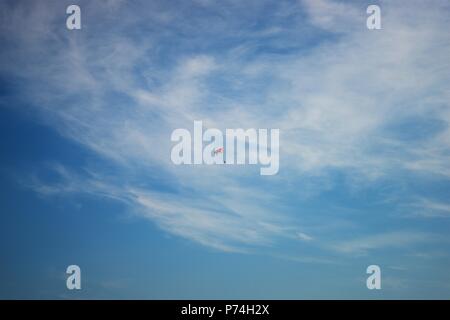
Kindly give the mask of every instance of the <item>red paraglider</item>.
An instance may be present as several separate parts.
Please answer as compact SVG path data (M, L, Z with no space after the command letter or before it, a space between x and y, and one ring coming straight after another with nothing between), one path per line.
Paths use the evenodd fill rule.
M218 154L223 154L224 150L224 148L222 147L219 147L215 148L213 152L214 156L216 156ZM225 159L224 162L225 163L226 163Z

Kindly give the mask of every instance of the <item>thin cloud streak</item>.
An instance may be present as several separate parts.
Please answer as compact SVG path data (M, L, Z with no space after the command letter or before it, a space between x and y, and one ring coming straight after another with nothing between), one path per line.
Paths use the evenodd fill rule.
M88 189L95 193L116 197L168 232L223 251L246 251L255 246L271 246L286 238L300 240L304 244L325 241L327 234L314 234L314 238L297 230L308 230L309 226L298 223L306 211L284 195L289 192L295 194L298 181L332 180L331 172L336 171L371 184L381 179L402 180L402 173L424 173L449 178L450 122L448 82L450 73L438 70L449 70L450 43L447 13L418 2L411 3L406 10L412 15L406 20L403 6L386 2L388 14L383 17L383 33L369 33L357 6L330 1L303 1L290 7L294 13L306 8L307 20L292 19L291 29L303 29L305 23L316 32L328 32L332 40L327 39L303 51L299 49L283 54L257 51L265 44L270 47L271 42L258 43L256 39L275 36L284 39L273 39L273 48L278 48L279 41L291 41L291 32L284 38L279 29L252 30L246 21L254 19L248 11L243 14L239 4L222 3L213 16L185 18L180 10L151 11L155 19L150 21L134 15L137 9L118 10L117 3L95 4L85 3L85 11L117 10L121 20L106 31L92 19L88 28L75 36L64 31L51 32L60 12L43 10L39 4L16 5L8 13L0 37L26 49L19 55L13 46L1 53L1 73L24 80L24 92L35 104L32 112L40 115L40 120L67 138L92 151L102 159L116 165L115 175L125 177L127 182L105 179L109 172L99 172L96 180L65 176L67 183L54 187L36 184L33 188L47 195ZM206 127L229 128L281 128L281 156L280 173L269 181L253 177L253 168L177 167L170 162L170 132L176 128L190 128L196 119L202 119ZM408 241L406 234L394 233L356 241L342 242L334 248L340 253L363 252L381 247L403 248L428 239L419 232ZM398 136L399 123L410 118L440 120L443 128L418 139ZM178 193L157 192L151 188L143 190L135 182L141 175L167 181ZM286 18L286 7L281 5L273 14L274 24L280 24ZM216 44L217 37L229 44L224 50L208 50L204 43ZM22 22L25 18L37 23L32 33ZM133 27L145 21L145 30L137 33ZM201 203L222 203L221 211ZM177 53L167 44L167 40L178 43ZM44 47L53 54L37 55ZM17 64L5 63L17 54ZM322 183L317 193L324 191L329 183ZM293 217L285 213L295 211L297 216ZM90 37L94 30L99 36ZM257 2L248 5L258 8Z

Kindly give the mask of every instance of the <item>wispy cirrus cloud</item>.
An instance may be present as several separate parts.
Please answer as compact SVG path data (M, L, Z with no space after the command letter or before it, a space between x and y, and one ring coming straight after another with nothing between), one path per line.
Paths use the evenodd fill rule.
M144 2L126 7L119 2L94 3L82 2L84 27L80 33L67 32L57 6L44 7L40 3L11 5L5 9L0 37L6 45L0 54L2 76L21 80L19 91L33 106L32 113L63 136L94 152L100 162L112 163L116 179L108 179L108 169L96 169L95 175L77 175L58 169L66 182L54 185L31 183L37 191L47 194L88 191L94 194L105 194L122 200L168 232L224 251L245 251L256 246L266 247L290 240L303 245L330 247L331 238L324 232L310 233L315 227L307 224L315 210L307 207L307 198L319 197L335 187L345 189L384 181L388 184L401 183L408 174L436 175L441 179L449 179L449 74L450 39L447 30L449 18L445 11L448 5L437 0L435 7L413 1L407 7L393 2L383 3L383 31L371 32L365 28L365 9L351 2L321 1L282 2L278 3L225 1L218 4L202 1L199 5L151 3ZM231 128L279 128L281 132L281 172L269 181L253 175L253 168L177 167L170 162L170 132L177 127L190 128L195 119L203 120L206 127ZM420 231L416 234L391 233L359 240L341 241L335 248L339 253L361 252L384 247L404 248L429 239ZM158 191L158 185L140 186L143 179L165 181L171 191ZM349 217L337 216L322 218L324 226ZM104 10L115 10L116 20L104 16ZM363 211L354 224L366 224ZM336 172L348 178L347 182L337 181ZM257 20L260 13L268 17L266 22ZM335 235L342 240L345 228Z
M412 232L398 231L368 236L341 242L332 247L339 252L350 254L366 254L372 250L391 248L404 248L414 244L432 242L436 241L435 237L431 234Z
M444 202L437 201L424 198L417 200L417 202L409 204L413 211L413 214L424 217L429 218L435 218L442 217L440 218L450 217L450 205Z

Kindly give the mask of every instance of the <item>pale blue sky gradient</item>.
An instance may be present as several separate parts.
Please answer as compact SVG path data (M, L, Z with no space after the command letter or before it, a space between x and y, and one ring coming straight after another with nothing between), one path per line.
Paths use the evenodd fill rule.
M0 5L0 213L0 298L188 298L252 298L256 299L361 298L450 298L450 89L449 1L333 1L329 0L279 1L196 0L187 1L3 1ZM280 170L276 176L260 176L258 166L175 166L170 159L170 133L177 128L193 129L193 120L201 120L207 128L280 128ZM82 269L82 290L76 293L65 289L65 267L77 263ZM70 31L65 27L66 7L74 2L82 8L82 29ZM366 289L366 267L372 263L382 267L382 291ZM382 30L366 29L366 7L373 2L382 8Z

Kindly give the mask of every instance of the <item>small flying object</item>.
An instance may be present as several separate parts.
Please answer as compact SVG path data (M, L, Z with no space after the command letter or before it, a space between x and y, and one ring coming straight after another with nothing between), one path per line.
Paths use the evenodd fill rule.
M218 154L223 154L224 150L224 148L222 147L218 147L213 150L213 155L216 156ZM224 162L225 163L226 163L225 159Z
M220 153L223 153L224 149L223 147L219 147L215 148L213 152L215 156L216 155Z

